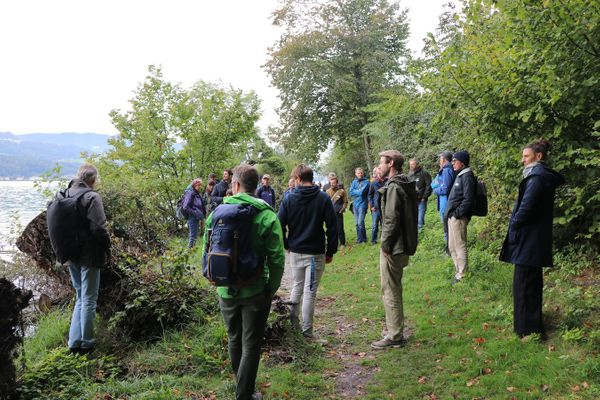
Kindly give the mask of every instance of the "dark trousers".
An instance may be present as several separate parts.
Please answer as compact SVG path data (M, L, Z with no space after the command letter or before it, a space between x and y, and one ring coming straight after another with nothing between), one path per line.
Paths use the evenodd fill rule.
M336 219L338 234L339 244L345 246L346 243L345 239L344 222L343 213L336 213Z
M542 303L543 281L543 272L541 267L533 267L529 266L515 265L513 284L514 314L514 330L520 337L535 333L543 334L544 330L542 320Z
M228 332L228 348L233 370L236 376L236 400L249 400L254 392L256 379L261 353L261 346L271 303L269 296L262 294L250 298L240 299L220 299L220 307Z

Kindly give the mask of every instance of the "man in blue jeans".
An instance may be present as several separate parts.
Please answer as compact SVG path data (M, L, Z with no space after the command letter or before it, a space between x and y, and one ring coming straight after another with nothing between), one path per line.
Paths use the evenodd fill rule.
M409 167L410 171L408 175L409 180L415 183L417 193L418 207L418 229L420 233L424 226L428 199L432 192L431 184L432 180L430 174L424 170L420 164L418 159L414 158L409 161Z
M365 222L364 222L368 205L369 180L365 176L364 172L362 168L355 168L355 178L352 183L349 192L349 194L352 200L353 207L353 211L356 223L357 239L357 243L366 243L367 241Z
M372 216L371 239L371 244L373 245L377 243L377 240L381 215L378 204L379 204L379 200L380 194L378 190L383 187L385 183L383 179L381 178L381 174L377 166L373 171L373 178L370 184L368 195L368 206L371 211Z
M67 262L73 287L76 293L76 301L74 307L69 331L68 346L72 353L85 354L90 353L94 347L94 324L100 281L100 268L108 262L110 254L110 238L106 225L106 219L101 198L99 194L93 190L97 181L98 171L93 165L85 164L80 167L76 178L70 182L67 189L57 194L57 199L75 197L80 196L78 204L79 214L82 223L78 224L77 236L79 237L79 255L71 257Z

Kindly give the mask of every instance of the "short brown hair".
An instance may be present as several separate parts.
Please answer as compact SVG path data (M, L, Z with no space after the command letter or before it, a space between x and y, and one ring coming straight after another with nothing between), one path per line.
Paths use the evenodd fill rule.
M233 176L232 180L239 182L244 189L246 193L254 193L258 185L259 180L259 176L258 172L256 168L250 165L246 164L241 164L234 168L232 174Z
M293 178L298 178L303 182L313 182L313 171L311 168L304 164L300 164L296 167L295 167L291 174L292 179Z
M388 164L391 161L395 162L394 163L394 169L398 171L400 171L402 168L404 161L404 157L399 151L395 150L387 150L379 153L380 158L381 157L385 157Z

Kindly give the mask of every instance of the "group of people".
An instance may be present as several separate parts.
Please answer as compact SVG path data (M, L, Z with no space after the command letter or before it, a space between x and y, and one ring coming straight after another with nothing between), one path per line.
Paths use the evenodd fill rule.
M248 204L257 210L251 226L252 248L263 265L259 277L242 288L217 287L221 310L228 332L228 349L236 379L236 399L261 399L260 393L255 391L255 382L260 359L261 343L272 299L279 288L286 262L294 279L289 300L291 325L308 338L313 336L313 321L316 293L327 263L331 263L340 243L344 246L343 213L348 207L348 195L335 174L329 174L329 183L322 189L313 183L313 170L303 163L295 167L277 212L274 208L275 195L269 184L270 177L264 174L259 188L259 172L251 165L242 164L231 170L225 170L221 182L210 176L205 193L200 195L201 181L195 179L190 185L191 193L184 201L187 212L199 221L208 213L204 230L202 252L208 251L209 231L218 221L213 221L209 210L221 204ZM439 155L440 170L433 180L420 166L417 159L409 160L410 174L402 174L404 158L397 150L379 152L379 163L370 182L359 167L349 190L356 222L358 242L367 242L364 220L367 210L371 210L373 223L371 243L376 243L381 229L379 266L386 327L383 337L370 345L376 350L404 346L403 327L402 274L416 248L419 230L423 229L428 197L435 192L439 211L445 227L444 236L456 269L454 282L463 280L467 268L466 229L471 216L476 180L469 166L470 157L467 151L444 152ZM555 189L565 180L547 165L549 142L541 140L525 146L522 153L523 175L500 259L515 264L514 281L514 330L520 336L544 332L542 321L542 267L552 266L552 218ZM68 261L76 298L68 341L70 351L82 353L91 351L94 345L93 324L99 285L99 268L106 260L89 256L106 251L108 233L100 195L92 190L83 196L86 239L81 255ZM72 197L82 190L94 189L98 172L92 165L84 165L61 197ZM190 232L190 246L196 241ZM193 222L189 231L197 231Z

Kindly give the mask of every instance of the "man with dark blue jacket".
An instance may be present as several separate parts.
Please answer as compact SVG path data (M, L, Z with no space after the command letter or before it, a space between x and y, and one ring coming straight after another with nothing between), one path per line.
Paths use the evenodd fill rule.
M293 327L300 328L299 320L300 302L302 298L302 333L307 337L313 337L313 325L314 305L317 289L326 264L331 262L338 246L338 236L335 212L329 196L313 183L313 172L310 167L301 164L292 171L292 176L296 181L296 188L287 196L283 200L279 209L278 216L283 230L284 246L288 252L294 281L290 298L291 307L290 316ZM325 223L326 231L322 228Z
M223 171L223 180L222 180L216 184L211 194L211 200L217 205L222 203L223 199L226 195L228 190L230 189L230 185L233 173L231 169L227 169Z
M447 221L444 217L448 196L455 178L455 173L452 167L452 153L449 151L443 151L439 156L439 163L440 169L434 182L432 185L433 191L437 196L437 206L444 229L445 251L449 256L448 239L448 228Z
M270 175L266 174L262 178L262 184L256 191L256 197L263 200L272 207L275 208L275 194L274 190L270 185Z
M366 230L364 222L368 205L369 180L365 176L364 172L362 168L355 168L355 175L356 177L351 184L349 194L352 200L352 209L356 222L357 240L358 244L367 242Z

